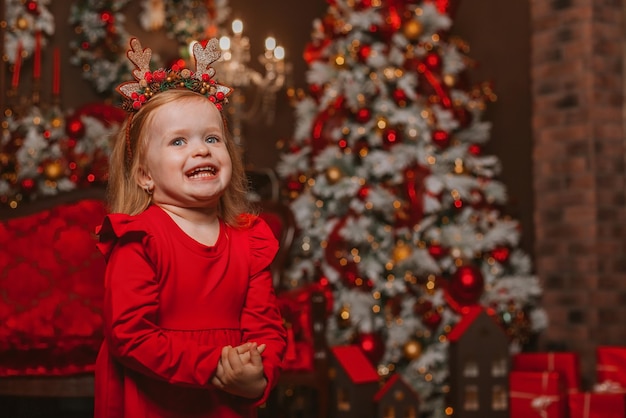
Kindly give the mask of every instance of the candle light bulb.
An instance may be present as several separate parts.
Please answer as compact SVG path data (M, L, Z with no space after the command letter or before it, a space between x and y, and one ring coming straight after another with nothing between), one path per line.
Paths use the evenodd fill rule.
M190 57L193 57L193 48L196 43L199 41L193 40L189 43L188 52Z
M222 36L219 40L219 44L220 48L224 51L226 51L230 49L230 38L226 36Z
M270 36L271 37L267 37L265 41L265 47L267 51L271 51L275 49L276 47L276 42L275 38Z
M239 35L243 32L243 23L241 20L237 19L232 22L232 30L234 34Z
M277 46L274 50L274 57L279 60L283 60L285 57L285 51L283 47L281 46Z

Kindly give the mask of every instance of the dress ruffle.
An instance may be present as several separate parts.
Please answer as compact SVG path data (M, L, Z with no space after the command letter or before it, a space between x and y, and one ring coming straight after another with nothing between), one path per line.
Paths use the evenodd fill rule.
M124 214L117 213L115 214L108 214L101 225L96 228L96 234L99 235L99 242L95 245L102 252L107 262L115 245L120 238L128 234L137 234L137 240L141 239L147 235L146 230L146 226L141 218Z
M278 250L279 246L278 242L275 238L268 224L261 217L256 217L251 223L249 235L251 258L250 274L253 276L265 269L267 269L272 262Z

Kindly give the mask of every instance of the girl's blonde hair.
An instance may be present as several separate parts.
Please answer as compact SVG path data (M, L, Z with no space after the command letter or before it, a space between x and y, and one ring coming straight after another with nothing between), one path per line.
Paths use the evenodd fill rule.
M192 91L185 89L171 89L157 94L148 101L135 113L129 115L122 125L115 139L109 163L109 174L107 196L110 211L114 213L123 213L131 215L135 215L142 212L150 205L151 199L150 195L140 187L138 180L139 170L144 161L149 143L148 136L145 131L152 120L155 110L166 104L181 100L208 99ZM227 132L225 120L223 118L224 141L232 162L232 175L231 180L220 200L218 211L221 218L231 226L241 226L247 221L239 215L252 211L247 195L248 191L248 182L243 161L242 152Z

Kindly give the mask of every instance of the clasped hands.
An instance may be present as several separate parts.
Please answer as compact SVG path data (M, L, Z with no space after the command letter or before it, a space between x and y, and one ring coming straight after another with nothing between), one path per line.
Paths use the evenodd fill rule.
M213 385L231 394L251 399L259 398L263 393L267 385L267 381L264 375L261 354L267 348L265 344L258 345L256 342L246 343L236 347L228 346L223 347L220 360L218 364L216 372L211 381Z

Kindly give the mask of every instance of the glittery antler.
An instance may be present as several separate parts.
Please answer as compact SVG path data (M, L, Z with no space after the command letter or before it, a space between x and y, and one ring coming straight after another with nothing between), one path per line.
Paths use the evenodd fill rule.
M202 79L202 74L207 74L211 79L215 74L215 69L209 66L219 59L221 55L219 48L217 39L212 39L205 45L207 46L203 48L201 43L197 42L193 44L193 52L196 62L195 78Z
M150 71L150 63L152 52L150 48L143 49L140 41L136 38L132 38L130 41L130 48L127 52L127 58L137 67L131 72L137 81L145 80L145 74ZM133 94L142 88L143 83L137 82L124 82L116 88L122 95L131 100Z
M207 77L202 76L204 74L208 75L208 79L213 79L216 71L210 65L221 57L221 52L219 48L219 43L217 39L213 38L207 42L206 47L202 47L201 43L197 42L193 45L193 54L196 61L196 70L194 76L196 79L203 80ZM217 91L227 96L232 92L232 88L215 83L214 85Z
M142 48L140 41L133 37L130 41L130 48L127 52L127 57L136 67L132 72L136 81L124 82L117 87L117 91L125 98L122 108L130 112L134 112L140 109L143 104L156 94L169 89L183 88L191 90L206 97L221 110L223 105L228 102L227 97L233 90L229 87L217 84L213 77L216 71L210 65L221 57L217 39L211 39L204 48L200 43L194 44L193 53L196 63L196 70L193 74L189 69L181 68L175 64L168 70L160 69L151 72L149 67L151 56L151 48Z

